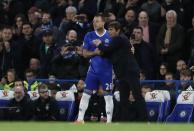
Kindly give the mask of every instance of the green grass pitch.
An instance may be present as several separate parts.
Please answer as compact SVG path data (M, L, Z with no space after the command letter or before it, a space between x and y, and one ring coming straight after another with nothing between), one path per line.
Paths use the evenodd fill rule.
M73 123L61 122L0 122L0 131L190 131L194 130L194 124L169 124L149 123L114 123L110 124L100 123L86 123L81 125L77 125Z
M193 131L194 129L194 124L169 124L149 123L114 123L110 124L98 123L86 123L82 125L77 125L73 123L61 122L0 122L0 131Z

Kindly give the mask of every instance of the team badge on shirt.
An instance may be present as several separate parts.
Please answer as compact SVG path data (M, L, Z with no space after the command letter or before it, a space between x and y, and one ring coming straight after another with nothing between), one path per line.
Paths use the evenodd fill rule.
M105 39L105 43L109 43L109 39Z

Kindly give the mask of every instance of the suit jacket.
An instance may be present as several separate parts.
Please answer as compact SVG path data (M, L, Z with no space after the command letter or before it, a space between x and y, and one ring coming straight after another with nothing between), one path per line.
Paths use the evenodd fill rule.
M158 54L160 54L161 58L166 62L168 62L170 70L175 71L176 62L177 60L182 58L182 50L184 39L184 30L182 26L178 24L175 25L172 29L170 44L169 45L167 54L163 55L161 55L160 52L163 47L164 49L164 41L167 28L165 23L161 28L158 34L157 39L157 50Z
M171 39L169 46L169 50L167 55L175 57L181 56L181 51L180 53L184 40L184 30L182 26L178 24L176 24L173 28L172 30ZM157 39L157 49L159 53L160 51L164 46L164 43L165 35L167 28L165 23L161 28L158 34Z
M131 47L130 46L129 41L125 35L121 34L120 35L113 38L112 39L111 44L108 46L103 45L105 44L100 44L98 48L103 52L105 57L108 57L111 61L112 62L114 71L118 79L126 79L130 78L127 76L131 73L129 72L134 72L138 73L139 71L139 67L136 61L134 56L130 51Z

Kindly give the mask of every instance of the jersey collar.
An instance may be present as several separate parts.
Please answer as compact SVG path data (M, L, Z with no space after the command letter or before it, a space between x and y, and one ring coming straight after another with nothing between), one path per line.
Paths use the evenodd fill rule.
M102 35L98 34L98 32L96 30L95 32L97 36L102 37L107 31L105 28L104 31Z

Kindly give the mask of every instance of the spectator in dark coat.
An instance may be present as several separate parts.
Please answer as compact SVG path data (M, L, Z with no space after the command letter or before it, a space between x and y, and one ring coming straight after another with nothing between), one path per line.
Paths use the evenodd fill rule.
M22 26L22 30L23 36L20 41L20 43L23 43L24 45L24 52L25 56L24 54L23 58L25 66L25 70L28 66L31 58L38 58L40 57L40 53L38 52L37 52L40 48L41 41L35 36L33 34L33 29L31 24L26 22L26 24L25 22Z
M78 34L78 40L83 40L84 35L86 34L90 27L90 25L88 21L90 20L88 20L88 16L87 14L82 12L78 15L77 14L77 9L73 6L68 6L65 11L66 17L61 21L59 29L63 34L67 35L67 33L70 29L74 29Z
M55 55L52 60L53 67L53 71L56 77L60 79L80 79L85 77L87 70L88 66L87 66L89 62L88 61L84 59L76 53L76 46L79 46L80 44L77 40L77 32L74 30L69 30L66 36L66 39L62 46L58 48ZM69 88L72 84L70 83L69 82L66 86Z
M9 68L13 67L12 61L13 62L11 54L8 50L7 51L4 45L3 41L0 41L0 68L1 66L0 71L0 77L1 79L4 75L5 76L6 73Z
M2 37L6 51L10 53L11 54L11 58L13 66L13 67L16 71L17 74L19 78L24 78L24 70L25 70L23 58L24 54L23 55L24 51L24 45L18 41L14 41L13 39L13 35L11 27L10 27L7 26L3 28L2 33Z
M52 30L53 34L53 36L55 40L57 43L61 43L63 41L63 37L60 36L63 36L61 32L59 31L57 27L53 25L53 21L50 13L48 12L43 12L42 14L41 21L41 25L37 28L36 29L34 33L35 35L36 36L40 38L41 38L44 32L44 31L48 30Z
M65 16L61 22L59 28L60 31L64 33L62 34L65 34L66 35L68 30L78 28L76 27L80 27L75 23L75 17L77 14L77 9L73 6L68 6L65 11Z
M26 19L24 14L17 14L14 20L15 20L15 24L13 30L14 37L13 35L14 38L12 39L16 40L21 38L22 36L22 26L24 23L25 21L26 23Z
M43 36L42 38L43 42L40 47L40 65L41 63L40 70L40 77L43 78L48 78L48 74L51 73L52 73L52 59L54 55L54 52L56 48L55 43L53 36L53 32L50 30L46 30L45 32L44 30Z
M43 84L40 84L38 88L38 93L39 91L40 97L36 100L34 102L34 116L35 120L52 120L52 121L56 120L58 112L58 109L57 104L55 99L50 97L49 94L47 85Z
M25 97L24 87L20 86L18 86L14 88L14 97L10 102L9 107L10 107L8 111L8 119L11 120L29 120L31 119L33 114L32 113L33 109L32 102L30 100L26 95Z
M182 26L178 24L177 23L177 15L175 11L171 10L167 12L166 17L166 24L163 25L160 30L157 39L157 51L160 56L161 61L169 63L168 64L169 70L173 72L173 73L175 72L176 62L176 61L182 57L182 53L181 55L183 45L184 37L184 30Z
M129 37L133 31L133 28L137 26L136 18L136 14L135 13L132 9L128 9L125 14L124 19L123 18L119 20L122 25L123 31L127 37Z
M147 79L153 79L154 73L154 56L152 47L148 43L143 40L143 29L140 27L136 27L133 29L133 33L132 35L136 36L133 38L132 36L130 39L130 43L133 45L134 49L134 55L140 67L140 69L144 70L145 71L145 75Z
M28 15L28 19L32 26L34 30L39 26L40 22L42 16L41 15L40 9L38 9L38 8L34 6L32 7L28 10L28 14L26 15Z

